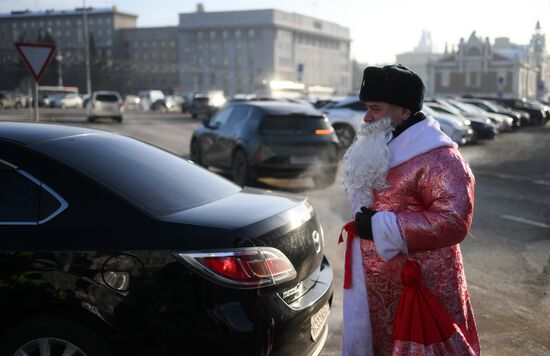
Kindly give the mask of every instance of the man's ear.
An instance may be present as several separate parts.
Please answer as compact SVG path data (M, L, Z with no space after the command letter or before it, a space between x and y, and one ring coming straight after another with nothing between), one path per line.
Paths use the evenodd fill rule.
M403 120L407 120L412 114L411 110L406 108L401 107L401 112Z

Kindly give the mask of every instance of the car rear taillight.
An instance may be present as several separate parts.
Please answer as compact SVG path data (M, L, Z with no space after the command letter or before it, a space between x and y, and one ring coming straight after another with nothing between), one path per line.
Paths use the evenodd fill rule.
M94 99L92 102L92 107L94 110L96 106L96 102Z
M231 287L242 288L255 288L276 285L291 280L296 277L296 271L293 265L283 253L277 249L269 247L238 248L226 250L191 252L184 252L178 251L173 253L177 258L185 263L194 270L216 283Z
M334 129L317 129L316 131L315 129L315 134L318 135L328 135L332 134L333 130Z

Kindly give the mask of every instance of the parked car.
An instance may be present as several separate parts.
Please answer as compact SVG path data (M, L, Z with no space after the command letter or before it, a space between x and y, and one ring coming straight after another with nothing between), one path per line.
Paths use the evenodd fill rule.
M143 90L138 93L140 110L141 109L143 111L147 111L151 109L151 105L158 100L164 99L165 97L164 93L162 91L158 90Z
M180 104L178 104L174 98L170 96L166 96L164 99L160 99L154 102L149 108L153 111L168 112L180 112L181 110Z
M470 104L474 105L485 111L490 113L504 115L509 116L512 120L512 127L517 128L521 126L521 121L522 115L510 109L504 107L494 102L487 100L472 98L461 98L460 101Z
M19 91L12 91L11 93L12 97L16 100L15 108L21 108L28 107L31 103L31 97Z
M120 123L123 121L123 112L124 108L122 99L119 93L115 91L96 91L98 92L93 92L87 106L87 118L89 122L94 122L98 118L111 118Z
M241 187L186 160L136 140L119 135L90 129L47 124L2 122L0 126L0 228L0 349L5 355L173 355L201 350L200 354L223 355L317 355L322 348L328 333L327 318L331 308L333 271L324 254L324 237L315 209L306 198Z
M50 107L61 108L63 109L68 108L83 108L83 100L81 96L77 94L59 94L50 98L50 104L49 102Z
M463 145L475 142L476 138L470 122L462 120L456 116L442 113L431 109L428 105L424 104L421 111L427 116L431 116L439 123L441 130L455 142L459 145Z
M456 99L447 99L448 103L459 110L464 113L464 115L470 119L473 118L480 118L489 119L494 126L497 132L511 131L513 124L513 119L507 116L496 114L490 113L472 104L467 103Z
M11 93L6 91L7 92L0 92L0 108L3 109L14 108L18 108L18 104L16 99Z
M545 123L547 119L546 114L541 105L536 105L531 103L526 99L500 98L485 97L482 99L492 100L504 106L515 110L519 110L527 112L530 115L529 122L525 124L533 125L540 125Z
M356 135L359 131L367 110L365 104L356 97L349 97L336 102L333 102L321 108L321 109L328 117L337 135L342 150L346 149L354 142Z
M140 100L138 96L134 95L126 95L124 99L124 105L125 109L135 110L139 109Z
M475 136L475 141L479 139L494 139L496 135L496 129L491 120L482 116L472 116L466 117L464 112L453 106L443 100L439 99L436 101L427 100L423 103L428 107L438 113L446 114L450 115L454 115L458 117L462 117L464 120L468 120L469 125L471 126L474 132Z
M207 167L211 166L225 170L231 173L235 182L241 185L250 184L260 177L290 178L295 177L311 177L318 187L326 187L335 181L338 163L338 140L327 118L320 112L310 106L289 103L252 101L232 103L219 111L194 130L191 142L190 153L193 161Z
M192 118L200 118L209 117L212 115L227 103L227 101L224 95L223 91L214 90L206 92L195 93L190 103L186 109L192 116Z

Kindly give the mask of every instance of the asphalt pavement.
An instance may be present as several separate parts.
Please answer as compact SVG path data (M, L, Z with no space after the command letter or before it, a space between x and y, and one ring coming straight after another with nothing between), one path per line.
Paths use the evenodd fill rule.
M470 164L476 177L476 205L471 235L461 244L468 284L484 355L550 355L550 222L550 124L546 127L531 127L500 135L493 141L486 141L478 145L461 147L460 151ZM314 189L310 180L279 180L267 179L260 183L260 187L309 196L316 208L324 229L326 253L335 271L335 296L329 324L329 337L321 356L340 355L342 315L343 246L338 246L337 238L341 225L350 219L351 215L340 179L328 189ZM86 123L83 110L43 109L40 121L82 126L117 132L148 142L184 157L188 157L190 138L198 121L179 113L156 113L128 112L121 125L106 119L93 124ZM30 110L0 110L0 121L30 121Z

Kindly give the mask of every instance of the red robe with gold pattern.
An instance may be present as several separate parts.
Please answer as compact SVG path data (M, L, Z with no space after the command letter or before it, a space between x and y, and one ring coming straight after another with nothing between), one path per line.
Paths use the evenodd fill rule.
M447 310L466 338L475 353L479 355L479 342L474 318L466 285L460 248L458 244L465 238L471 224L473 212L474 178L468 166L461 157L456 148L450 147L441 147L417 156L402 164L390 169L387 178L389 188L375 192L375 199L372 209L379 211L387 211L395 213L408 253L408 257L417 261L422 269L423 284L431 291ZM392 336L393 322L402 287L401 280L401 270L407 258L406 254L400 254L386 262L379 257L373 242L362 239L361 245L372 327L374 355L386 355L392 352Z
M345 279L352 282L344 290L343 356L384 355L401 355L480 354L480 347L475 322L466 283L459 243L467 236L473 217L475 179L468 165L462 158L455 144L440 130L439 125L433 118L429 117L407 129L387 145L391 154L390 167L386 180L388 187L374 191L374 202L357 190L349 192L353 214L365 203L378 212L372 218L373 241L354 238L348 241L348 249L351 248L350 261L346 260L346 275L348 261L351 267ZM422 283L444 307L460 330L446 343L434 344L427 347L409 342L403 343L392 341L393 323L403 287L401 279L403 266L407 258L417 261L421 269ZM359 282L364 279L366 288Z

